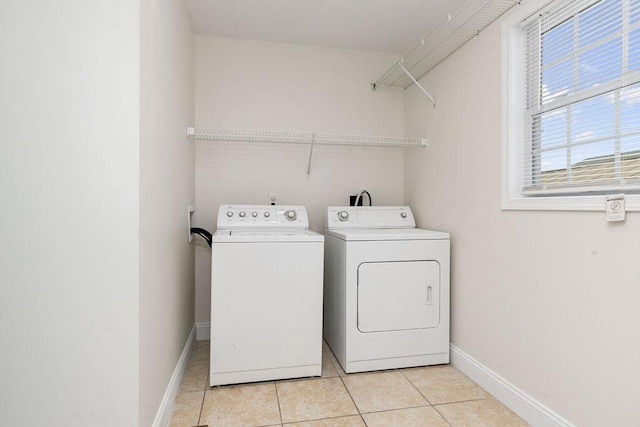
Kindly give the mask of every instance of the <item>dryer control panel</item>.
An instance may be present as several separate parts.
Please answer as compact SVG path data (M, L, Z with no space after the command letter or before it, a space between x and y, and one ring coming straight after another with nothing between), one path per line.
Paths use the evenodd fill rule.
M375 228L416 228L415 220L410 208L407 206L360 206L356 207L352 206L344 207L346 206L339 207L333 206L327 208L327 220L326 225L328 229Z
M304 206L296 205L220 205L218 213L217 224L217 229L240 228L285 228L308 229L309 224L306 210Z

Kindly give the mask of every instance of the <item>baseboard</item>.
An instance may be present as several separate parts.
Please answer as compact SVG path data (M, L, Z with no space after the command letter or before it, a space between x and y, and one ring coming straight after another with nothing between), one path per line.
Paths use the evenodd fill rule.
M484 365L452 344L450 345L451 353L451 362L455 367L474 381L498 400L531 425L537 427L576 427L572 423L562 417Z
M174 402L178 394L180 386L188 361L192 348L195 343L196 333L196 326L195 324L189 335L189 336L174 370L159 407L152 425L154 427L165 427L169 424Z
M210 339L210 322L203 322L201 323L196 323L195 328L196 326L196 339L197 341L208 340Z

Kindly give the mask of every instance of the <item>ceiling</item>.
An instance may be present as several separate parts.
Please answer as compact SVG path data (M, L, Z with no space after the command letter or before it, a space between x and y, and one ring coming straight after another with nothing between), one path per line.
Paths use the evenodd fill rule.
M418 44L424 35L447 15L462 0L187 0L195 32L201 35L313 45L337 48L359 49L404 54Z

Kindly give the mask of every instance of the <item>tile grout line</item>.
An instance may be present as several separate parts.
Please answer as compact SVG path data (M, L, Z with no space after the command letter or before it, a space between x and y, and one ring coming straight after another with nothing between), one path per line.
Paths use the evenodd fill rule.
M369 427L360 409L357 405L344 381L344 377L350 375L343 371L344 376L338 375L345 388L356 408L361 419L366 427ZM415 386L404 374L401 369L394 369L391 371L396 371L400 372L405 379L411 384L426 401L428 405L422 405L414 407L408 408L400 408L405 409L417 408L421 407L432 406L430 402ZM339 365L338 361L330 347L329 346L329 350L335 358L335 362ZM387 412L392 410L386 410L384 411L374 411L370 413L381 412ZM335 366L334 360L330 357L330 362ZM382 373L387 371L378 371L376 372L369 372L372 373ZM445 418L445 422L449 424ZM341 366L338 368L342 370ZM399 409L392 409L397 410Z
M290 424L309 423L313 423L317 421L326 421L346 418L355 417L360 417L364 423L364 421L362 418L361 414L349 414L347 415L341 415L318 418L307 420L294 421L286 423L282 423L283 426L290 425ZM257 426L260 427L265 427L263 426Z
M366 412L363 414L373 414L391 412L397 411L401 411L409 409L427 408L433 406L431 405L420 405L416 406L412 406L396 408L387 409L371 411L370 412Z
M436 407L417 387L405 374L403 370L399 370L402 374L407 380L425 399L430 405L442 418L449 426L453 427L451 423L449 421Z
M430 405L445 421L449 426L453 426L452 425L442 412L438 410L437 406L441 406L450 404L454 404L468 402L478 401L491 399L487 397L476 399L470 399L459 401L448 402L444 402L436 404L432 403L413 383L409 378L405 375L403 370L400 371L403 375L411 384L427 401Z
M315 418L307 420L301 420L284 423L281 416L281 425L284 426L290 424L306 423L311 422L344 418L356 416L360 417L366 427L366 423L361 414L359 410L342 379L339 375L335 377L329 377L325 378L321 377L315 377L303 380L308 381L321 381L323 380L327 381L339 378L341 381L354 406L358 412L357 414L345 414L333 416L329 416L320 418ZM286 379L276 381L276 383L289 383L296 382L295 380L293 381Z
M338 376L338 377L343 385L353 404L361 418L363 418L360 409L357 405L354 399L344 381L342 377L343 376Z
M433 407L433 406L430 402L404 374L401 369L394 369L392 370L387 370L381 371L369 372L366 374L374 374L390 372L400 372L402 375L411 385L425 400L427 404L425 405L421 405L398 408L389 409L378 411L365 412L364 414L354 402L354 404L359 413L360 416L366 427L368 425L365 420L363 415L366 414L383 413L387 412L400 411L410 409ZM346 385L344 381L342 376L339 376L352 400L354 400ZM443 416L437 411L439 415L443 418L450 427L452 425Z
M438 403L431 406L437 407L435 406L441 406L455 404L471 402L475 402L487 400L498 400L491 396L489 397L479 398L473 399L460 400L458 401L446 402Z
M435 411L443 418L448 425L453 427L452 425L449 421L445 416L445 415L440 412L436 406L432 406Z
M278 382L277 381L273 383L275 389L277 402L278 406L280 420L280 424L281 426L284 425L281 408L278 391L278 387L277 386Z
M200 408L197 425L200 426L201 424L202 412L204 407L204 403L208 392L209 387L208 386L210 375L210 366L207 371L207 375L204 390L202 402Z
M354 400L345 384L343 380L343 375L340 375L340 371L344 372L333 352L327 343L328 352L329 352L328 356L329 362L336 371L337 375L333 377L323 377L323 376L311 378L311 380L328 380L334 378L339 378L342 384L350 398L353 404L357 411L357 414L345 415L341 415L333 417L328 417L310 420L307 421L315 421L336 419L344 417L358 416L366 427L368 426ZM282 420L281 416L281 425L284 426L285 424ZM324 355L324 348L323 350L323 357ZM301 422L306 422L304 421L298 421ZM326 343L324 339L322 340Z
M417 387L405 374L403 370L399 370L400 372L403 376L419 394L426 400L429 405L429 406L433 406L433 404Z

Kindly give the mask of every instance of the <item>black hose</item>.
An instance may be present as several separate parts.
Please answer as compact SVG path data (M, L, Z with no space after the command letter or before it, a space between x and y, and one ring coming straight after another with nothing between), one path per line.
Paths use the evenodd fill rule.
M195 227L192 227L190 230L191 232L199 235L204 238L207 242L207 243L210 248L212 247L212 233L204 229Z
M369 199L369 206L372 206L372 201L370 193L366 190L363 190L362 193L367 194L367 195ZM364 205L364 202L363 203Z

